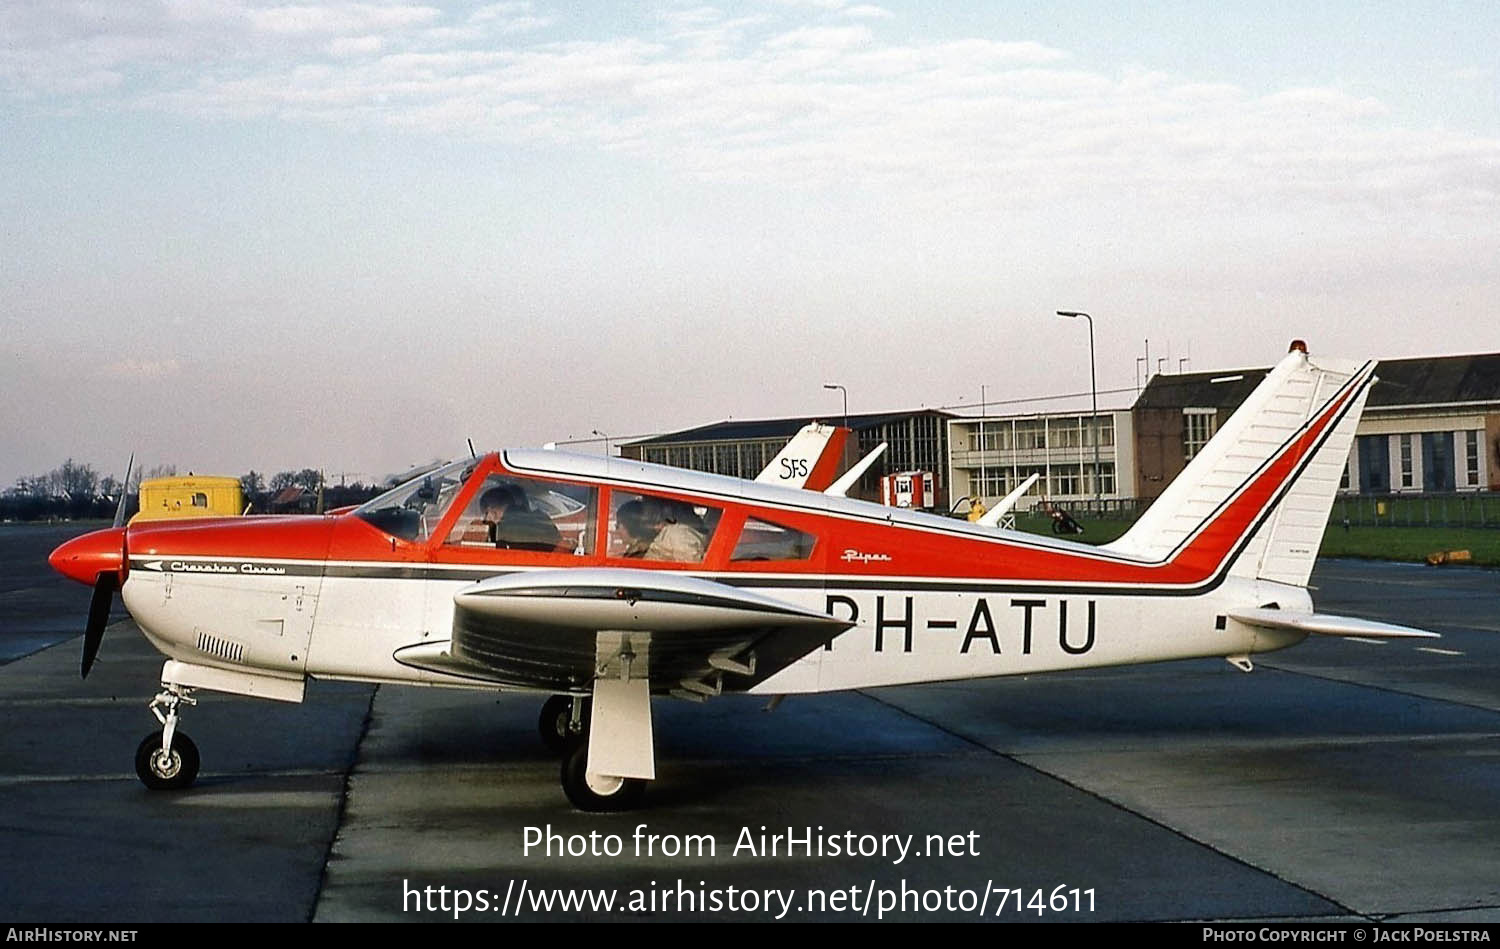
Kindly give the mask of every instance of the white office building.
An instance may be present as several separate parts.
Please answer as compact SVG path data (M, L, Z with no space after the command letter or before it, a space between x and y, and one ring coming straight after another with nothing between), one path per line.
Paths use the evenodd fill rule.
M1035 472L1041 477L1016 507L1026 512L1045 499L1073 507L1092 501L1097 495L1106 501L1134 496L1133 420L1130 410L1101 410L1097 418L1088 412L954 418L948 421L949 466L947 476L951 499L979 496L990 507ZM1098 433L1098 471L1097 488L1095 477L1095 429Z

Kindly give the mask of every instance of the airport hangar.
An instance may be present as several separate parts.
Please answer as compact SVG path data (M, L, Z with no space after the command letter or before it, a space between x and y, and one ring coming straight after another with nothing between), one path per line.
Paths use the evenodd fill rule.
M883 441L891 446L851 494L878 500L880 476L900 471L933 471L937 476L936 510L948 511L976 493L990 506L1034 472L1042 478L1017 507L1026 511L1044 498L1084 512L1098 504L1107 513L1130 513L1156 498L1266 375L1267 367L1153 375L1129 408L1102 409L1097 416L1099 484L1095 486L1094 415L1086 411L967 416L937 409L850 414L846 422L856 435L846 450L846 466ZM1500 484L1500 353L1383 360L1340 489L1349 494L1438 494L1494 491ZM826 414L758 420L726 420L621 444L621 457L753 479L798 429L813 421L840 424L844 416Z

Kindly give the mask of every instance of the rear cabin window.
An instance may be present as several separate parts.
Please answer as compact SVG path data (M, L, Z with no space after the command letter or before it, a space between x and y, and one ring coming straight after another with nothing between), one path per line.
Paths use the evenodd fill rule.
M816 538L810 534L755 518L748 518L731 557L731 562L776 561L806 560L811 557Z
M596 489L584 486L491 474L479 488L449 534L447 545L588 556L593 550Z
M617 491L612 494L608 555L612 557L683 563L702 563L722 514L723 509L665 498Z

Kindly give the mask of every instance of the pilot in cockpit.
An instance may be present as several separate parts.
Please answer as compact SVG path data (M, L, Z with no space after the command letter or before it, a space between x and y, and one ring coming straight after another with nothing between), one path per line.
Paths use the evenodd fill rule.
M560 533L547 515L531 508L522 489L511 483L502 483L485 491L480 499L481 519L488 527L489 539L497 548L549 552L558 551L562 542Z

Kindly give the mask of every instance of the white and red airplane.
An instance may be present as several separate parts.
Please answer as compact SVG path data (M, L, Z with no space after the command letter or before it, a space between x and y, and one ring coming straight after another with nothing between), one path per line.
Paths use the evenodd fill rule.
M849 477L823 490L795 489L619 459L542 450L499 452L438 467L345 514L146 523L92 532L58 547L49 560L58 571L96 588L84 645L83 674L94 660L115 588L146 637L168 657L151 710L162 723L138 748L137 771L150 788L185 788L197 776L199 753L178 725L198 688L297 703L309 678L531 692L544 696L541 733L564 756L560 780L569 799L585 811L629 808L655 773L650 699L668 695L701 702L728 691L783 695L1203 657L1223 657L1249 672L1252 654L1290 646L1309 635L1433 636L1415 629L1315 613L1306 586L1375 367L1310 357L1299 342L1126 535L1099 548L840 497Z

